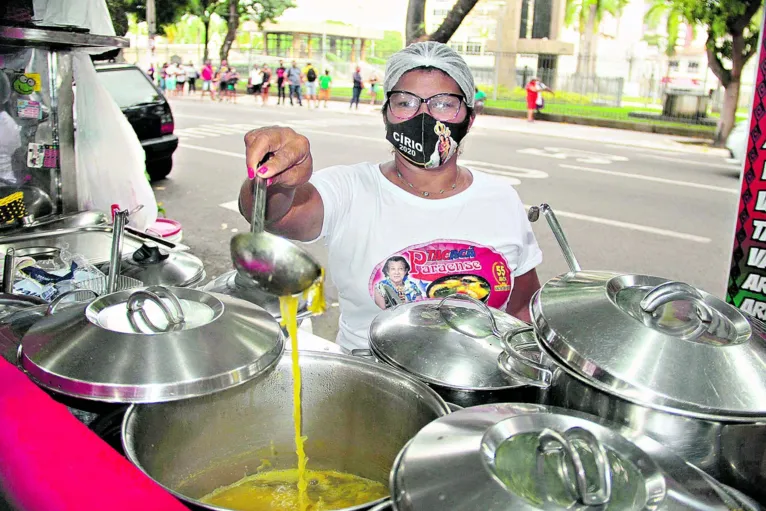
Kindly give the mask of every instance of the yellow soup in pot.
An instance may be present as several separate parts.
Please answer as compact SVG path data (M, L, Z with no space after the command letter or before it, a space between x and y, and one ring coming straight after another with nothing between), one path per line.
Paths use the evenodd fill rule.
M201 502L237 511L331 511L359 505L388 496L388 490L384 484L350 474L327 470L315 471L307 469L308 458L305 452L306 437L302 435L301 402L301 372L299 362L297 316L299 298L292 296L280 297L280 312L291 341L291 349L293 380L293 411L296 452L298 459L297 469L264 471L244 478L229 486L219 488L202 498ZM309 302L309 310L315 313L323 312L325 305L322 286L324 274L304 296Z
M331 511L360 505L387 496L388 491L384 484L349 474L332 471L305 471L308 484L305 501L301 500L300 491L297 484L299 478L297 469L286 470L267 471L247 477L230 486L218 489L201 500L206 503L239 511L292 511L296 510L317 511ZM302 507L304 501L308 506Z

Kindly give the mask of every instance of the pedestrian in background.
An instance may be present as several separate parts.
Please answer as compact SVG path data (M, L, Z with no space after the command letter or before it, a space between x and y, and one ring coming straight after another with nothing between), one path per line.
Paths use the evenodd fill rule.
M176 78L176 94L179 96L183 96L186 83L187 79L186 68L182 64L177 65Z
M298 67L296 61L293 61L291 69L288 69L286 75L289 86L289 97L291 106L293 106L293 94L297 99L299 106L302 106L301 93L301 88L302 78L301 71Z
M534 122L534 118L535 112L543 108L544 101L542 95L543 92L552 93L554 92L536 77L533 77L526 86L527 106L528 113L527 118L528 122Z
M261 96L261 91L263 80L262 68L255 63L249 73L248 84L248 92L252 94L256 103Z
M305 78L306 82L305 86L306 88L306 96L308 108L310 109L312 99L315 103L315 107L319 109L319 104L317 96L317 82L318 74L310 62L303 68L302 74Z
M223 60L215 75L214 80L217 84L219 102L224 100L227 96L227 83L229 71L227 61Z
M230 101L236 104L237 102L237 93L236 86L240 78L240 77L235 67L231 67L227 81L227 95Z
M167 90L166 87L167 71L168 65L167 63L163 63L159 75L159 88L164 92Z
M277 77L278 104L285 104L285 88L284 83L285 81L286 69L284 66L283 61L279 61L279 66L276 71Z
M374 106L377 98L378 88L378 78L376 73L374 69L370 78L370 89L371 105Z
M332 78L329 70L325 70L325 74L319 77L319 94L317 104L317 108L319 103L323 100L324 102L324 107L327 108L327 103L330 98L331 90Z
M268 99L272 76L271 70L267 64L264 64L262 70L262 85L261 89L262 101L262 106L266 106Z
M362 90L363 90L364 86L361 73L361 69L358 65L355 71L352 76L353 82L352 97L350 105L350 109L355 106L358 111L359 102Z
M177 73L178 67L174 62L168 65L166 70L165 87L169 96L176 96L177 93L176 88L176 83Z
M196 93L196 82L199 77L199 73L191 60L189 62L186 68L188 86L188 90L189 94Z
M474 99L474 110L477 115L483 113L484 108L484 104L487 97L486 93L482 91L477 87Z
M204 99L205 93L208 91L212 102L215 100L214 93L213 85L214 71L211 63L208 59L205 64L201 72L202 86L202 90L201 99Z

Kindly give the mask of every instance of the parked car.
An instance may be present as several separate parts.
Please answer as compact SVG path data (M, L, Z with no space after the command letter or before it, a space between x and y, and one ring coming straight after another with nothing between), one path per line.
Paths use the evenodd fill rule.
M748 127L746 121L739 121L734 127L727 138L725 146L729 151L732 161L740 165L744 163L745 154L747 150L747 143Z
M152 181L164 179L172 170L172 156L178 145L178 138L174 133L174 121L170 106L163 94L140 68L131 64L97 63L95 67L102 83L111 94L134 129L146 153L146 169Z

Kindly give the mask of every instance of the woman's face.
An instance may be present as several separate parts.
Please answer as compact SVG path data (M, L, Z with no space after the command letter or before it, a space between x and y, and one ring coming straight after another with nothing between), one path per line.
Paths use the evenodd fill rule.
M444 73L438 70L431 70L420 69L410 71L404 74L393 88L392 90L403 91L411 93L421 98L426 99L441 93L448 93L457 94L463 97L463 92L455 81L450 77ZM459 113L450 123L459 123L465 120L466 116L468 115L466 105L462 103ZM404 121L392 115L388 107L386 110L386 117L389 123L396 124ZM422 103L420 109L415 115L419 115L422 113L428 113L427 105Z
M406 271L404 263L396 261L389 263L388 268L388 277L393 283L400 284L403 280L406 275Z

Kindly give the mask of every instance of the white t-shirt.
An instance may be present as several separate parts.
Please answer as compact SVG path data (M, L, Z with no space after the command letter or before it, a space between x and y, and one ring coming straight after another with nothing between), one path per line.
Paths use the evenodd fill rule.
M249 74L249 78L252 85L256 86L257 85L261 85L263 81L263 74L261 70L259 69L252 69Z
M491 307L505 309L513 287L513 278L534 269L543 259L519 195L509 182L499 177L472 170L473 182L464 192L443 199L431 200L410 194L389 181L376 164L361 163L353 166L335 166L315 173L310 179L324 202L324 219L320 239L328 246L330 274L339 293L340 317L338 343L349 349L368 347L368 329L375 316L388 306L430 297L436 298L458 291L483 299Z

